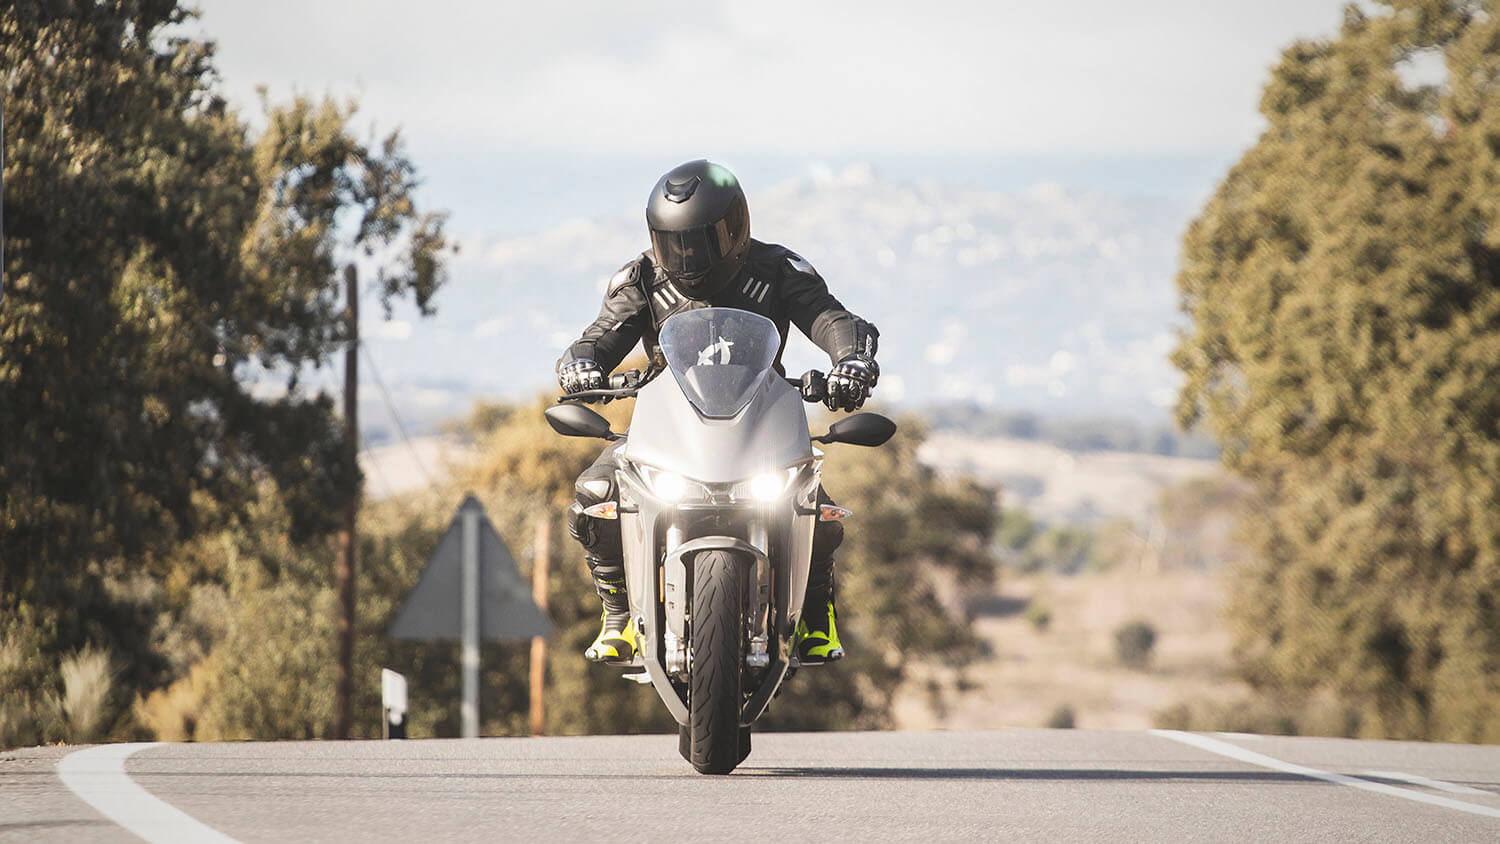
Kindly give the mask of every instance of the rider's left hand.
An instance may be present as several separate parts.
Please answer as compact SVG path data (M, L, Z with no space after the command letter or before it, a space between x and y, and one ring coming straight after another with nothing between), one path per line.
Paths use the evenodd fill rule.
M829 409L853 411L860 408L878 381L879 368L873 359L858 355L852 355L843 359L828 373L825 403Z

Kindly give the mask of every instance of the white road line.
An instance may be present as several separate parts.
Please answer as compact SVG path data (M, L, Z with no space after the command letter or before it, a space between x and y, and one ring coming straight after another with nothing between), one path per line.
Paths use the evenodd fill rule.
M149 842L232 842L236 841L205 825L178 809L155 797L131 780L125 771L125 760L135 752L159 746L163 743L127 743L96 746L67 754L58 765L59 778L79 797L110 820Z
M1475 804L1307 767L1287 762L1216 739L1202 735L1173 730L1150 730L1152 734L1246 763L1270 769L1441 807L1483 816L1500 818L1500 809Z
M1416 785L1452 793L1486 796L1496 796L1492 792L1412 774L1390 771L1363 771L1360 776L1365 776L1404 781Z

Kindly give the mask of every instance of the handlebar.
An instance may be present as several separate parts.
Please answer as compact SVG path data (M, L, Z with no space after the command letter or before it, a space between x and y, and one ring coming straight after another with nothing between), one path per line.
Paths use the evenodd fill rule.
M577 392L557 397L557 403L600 398L609 399L634 397L647 380L637 368L610 376L609 381L610 387Z
M644 378L640 370L633 369L609 377L609 387L576 392L555 398L558 403L596 399L613 399L635 397L642 386L655 374L648 372ZM826 395L826 374L816 370L808 370L800 378L784 377L785 381L797 389L806 403L821 403Z

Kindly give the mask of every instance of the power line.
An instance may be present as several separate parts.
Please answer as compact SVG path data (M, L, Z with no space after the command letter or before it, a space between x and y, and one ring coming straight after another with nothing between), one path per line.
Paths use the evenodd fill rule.
M416 465L430 487L435 487L436 483L418 454L381 376L372 354L366 344L361 343L360 347L370 368L373 379L379 390L389 413L407 449Z
M371 370L371 374L379 389L386 407L414 461L430 488L436 485L431 474L419 456L393 403L389 392L380 376L377 364L365 343L360 340L359 345ZM191 321L192 327L202 332L222 349L234 352L247 362L254 356L243 343L232 337L224 336L200 323ZM374 449L365 442L361 433L358 452L368 457L381 484L389 495L394 495L396 490L384 472L380 458Z
M384 474L380 459L374 450L367 445L364 445L360 452L367 457L388 497L395 494L394 488Z

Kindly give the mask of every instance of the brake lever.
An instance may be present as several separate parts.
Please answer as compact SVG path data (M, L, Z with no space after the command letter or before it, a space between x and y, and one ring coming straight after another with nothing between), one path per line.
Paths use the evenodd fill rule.
M556 397L556 403L564 403L572 401L584 401L588 399L601 398L617 399L634 397L637 393L637 388L633 387L625 388L608 388L583 391Z
M609 387L582 391L556 397L556 403L562 403L599 398L617 399L634 397L642 387L658 373L650 369L644 374L637 368L609 376Z

